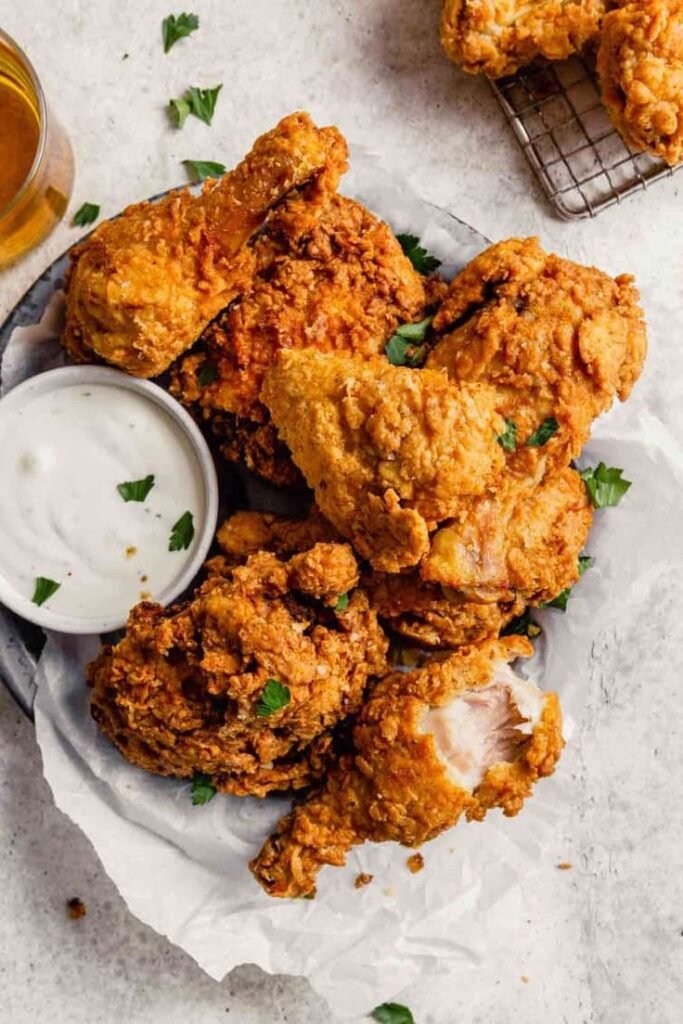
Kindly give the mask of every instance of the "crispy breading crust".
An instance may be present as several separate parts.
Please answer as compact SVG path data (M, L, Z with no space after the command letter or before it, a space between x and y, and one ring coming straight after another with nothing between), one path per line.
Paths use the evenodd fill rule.
M328 776L325 783L283 819L250 866L257 880L271 896L292 897L314 894L316 874L324 864L342 865L351 846L364 841L394 841L416 847L456 824L463 814L469 820L481 820L488 809L499 805L508 816L517 814L539 778L552 774L563 747L560 706L555 694L545 694L541 718L530 738L519 747L516 760L492 765L481 783L472 793L456 784L436 748L433 736L420 728L428 708L444 706L465 692L484 688L492 681L495 663L532 653L531 644L522 637L511 637L462 650L448 659L407 674L392 673L376 686L360 714L353 735L355 753L341 759Z
M631 146L639 150L646 150L674 165L683 161L683 0L640 0L622 4L606 16L603 25L597 63L603 101L616 127Z
M339 594L354 587L358 579L356 562L348 545L319 544L283 563L270 553L255 554L227 578L213 577L200 588L192 601L169 611L148 602L137 606L130 614L126 636L114 647L106 647L89 669L93 715L103 731L130 762L156 774L190 777L197 771L209 774L218 789L238 795L264 796L271 790L303 787L321 775L331 744L331 728L345 716L359 710L368 677L385 671L387 642L363 593L356 590L343 614L332 609ZM266 718L256 712L268 679L276 679L290 690L291 700L285 707Z

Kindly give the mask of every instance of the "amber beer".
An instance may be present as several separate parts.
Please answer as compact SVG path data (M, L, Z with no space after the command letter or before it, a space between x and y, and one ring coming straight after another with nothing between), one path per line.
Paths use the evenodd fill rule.
M35 245L51 231L64 214L73 185L73 156L67 137L48 109L39 81L29 61L14 41L0 29L0 268L9 264Z

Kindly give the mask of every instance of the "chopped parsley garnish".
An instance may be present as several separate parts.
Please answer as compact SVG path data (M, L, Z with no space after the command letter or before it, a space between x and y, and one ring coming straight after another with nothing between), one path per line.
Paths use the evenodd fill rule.
M116 486L117 490L125 502L143 502L155 484L155 478L153 474L149 474L144 478L137 480L124 482Z
M262 692L256 711L259 717L268 717L288 705L291 699L291 694L289 688L277 680L272 678L268 679Z
M414 1018L411 1011L405 1006L395 1003L383 1003L372 1011L370 1015L372 1019L380 1024L415 1024Z
M514 618L507 624L501 632L501 636L516 635L526 636L533 639L542 633L541 627L532 619L530 609L527 608L521 615Z
M420 241L418 237L410 234L399 234L396 236L404 253L411 262L416 271L423 274L429 274L437 270L441 263L437 258L429 254L425 248L420 245Z
M597 467L590 467L580 473L581 478L584 482L593 507L598 509L617 506L621 500L631 486L631 482L622 478L623 469L612 467L608 467L601 461Z
M211 125L219 93L222 88L222 83L215 87L204 89L196 87L190 87L186 92L183 97L171 99L170 103L172 120L177 127L181 128L188 114L193 115L208 125Z
M557 433L559 426L557 420L553 417L547 417L541 424L535 432L526 440L526 447L541 447Z
M551 607L556 608L562 611L566 611L569 598L572 592L572 588L567 588L562 591L552 600L544 603L543 607ZM579 556L578 563L578 569L580 578L594 563L594 559L589 556Z
M505 419L506 430L496 438L499 444L506 452L515 452L517 444L517 427L513 420Z
M182 98L174 98L169 101L171 122L178 128L181 128L190 112L190 105L188 101Z
M98 218L100 211L100 205L86 202L79 209L75 214L73 218L74 225L81 227L86 226L92 223Z
M169 545L169 551L176 551L188 549L194 537L195 532L192 513L187 510L177 521L172 528Z
M225 174L226 168L223 164L215 162L186 159L182 161L193 181L201 182L209 178L216 178Z
M338 597L337 601L334 607L334 610L340 612L347 610L349 603L350 599L348 591Z
M203 387L207 386L216 381L218 377L218 371L215 365L207 361L202 364L198 372L197 377L199 384Z
M192 805L203 805L209 802L215 796L217 791L209 775L199 772L195 772L192 781Z
M38 606L43 605L50 597L54 595L61 586L61 583L45 577L37 577L35 580L35 587L32 602Z
M181 39L188 36L199 28L199 19L197 15L193 13L182 13L177 15L170 15L162 21L162 35L164 52L168 53L174 44Z
M404 324L397 328L396 332L385 346L385 351L390 363L396 366L407 366L413 368L421 365L426 355L426 346L419 344L424 341L429 327L433 319L432 314L419 322Z

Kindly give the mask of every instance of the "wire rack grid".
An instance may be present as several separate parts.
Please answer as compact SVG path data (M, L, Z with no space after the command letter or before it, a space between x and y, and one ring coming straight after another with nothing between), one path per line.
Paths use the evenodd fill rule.
M673 168L646 153L638 153L629 148L616 130L602 102L593 59L578 56L559 63L541 63L521 70L513 76L490 82L493 90L538 180L559 215L570 220L592 217L634 193L646 189L654 182L671 176L680 168Z

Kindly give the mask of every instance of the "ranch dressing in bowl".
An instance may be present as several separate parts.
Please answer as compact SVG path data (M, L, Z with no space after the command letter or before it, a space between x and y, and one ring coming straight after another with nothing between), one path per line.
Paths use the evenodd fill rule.
M0 600L19 614L41 625L68 632L101 632L122 626L131 607L145 598L167 604L181 593L197 573L212 541L217 515L217 487L212 458L198 428L178 403L159 387L108 368L70 367L42 374L13 389L0 403Z

